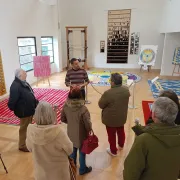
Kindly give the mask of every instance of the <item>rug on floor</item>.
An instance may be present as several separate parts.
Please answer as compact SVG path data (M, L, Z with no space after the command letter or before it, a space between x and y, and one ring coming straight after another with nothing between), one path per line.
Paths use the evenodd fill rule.
M89 79L92 84L98 86L110 86L110 79L111 73L117 73L114 71L115 72L111 71L107 70L108 71L89 71L87 72L88 74ZM121 74L123 78L123 83L126 84L128 78L129 79L133 79L136 83L140 81L141 79L141 77L135 74L130 73L128 72L124 73L120 72L116 72Z
M46 101L53 105L54 107L54 105L58 106L60 110L61 110L63 106L65 101L66 101L68 94L69 91L65 90L53 89L39 88L35 88L33 89L36 97L39 101ZM20 123L19 119L15 116L13 112L9 110L7 105L8 101L8 99L6 99L0 102L0 123L2 124L6 124L19 125ZM60 113L58 110L57 116L58 124L60 121Z
M158 97L160 91L162 90L166 90L170 89L174 91L178 96L178 97L180 101L180 80L167 80L157 79L159 80L155 81L156 82L152 84L151 80L148 80L148 83L150 87L153 94L153 97L156 98Z

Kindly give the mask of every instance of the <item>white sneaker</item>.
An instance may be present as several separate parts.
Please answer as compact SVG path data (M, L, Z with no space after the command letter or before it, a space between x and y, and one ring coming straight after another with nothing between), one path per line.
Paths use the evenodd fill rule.
M116 155L118 154L113 154L110 149L110 148L105 149L107 150L107 153L114 157L118 156Z

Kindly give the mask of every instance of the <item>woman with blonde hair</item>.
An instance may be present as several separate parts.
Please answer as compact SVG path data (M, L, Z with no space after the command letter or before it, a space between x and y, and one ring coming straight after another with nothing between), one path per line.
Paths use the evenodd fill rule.
M26 141L28 150L32 152L33 159L35 172L35 180L61 180L59 179L66 180L70 180L69 166L69 162L68 157L73 151L73 146L71 142L63 128L62 125L56 125L56 121L57 121L55 112L50 104L46 102L40 102L36 109L34 117L35 124L29 125L27 131L27 137Z

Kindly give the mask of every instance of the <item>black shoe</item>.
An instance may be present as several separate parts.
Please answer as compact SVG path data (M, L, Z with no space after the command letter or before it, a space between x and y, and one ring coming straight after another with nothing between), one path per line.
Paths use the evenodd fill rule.
M28 152L30 151L26 148L28 147L22 147L24 148L19 148L19 151Z
M92 167L90 166L91 167L86 167L86 171L82 173L78 173L81 175L83 175L91 172L92 171Z

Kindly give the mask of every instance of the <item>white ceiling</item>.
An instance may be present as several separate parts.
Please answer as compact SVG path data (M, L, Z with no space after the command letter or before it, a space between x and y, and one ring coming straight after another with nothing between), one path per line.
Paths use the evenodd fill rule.
M50 5L56 5L57 4L57 0L39 0L40 2Z

